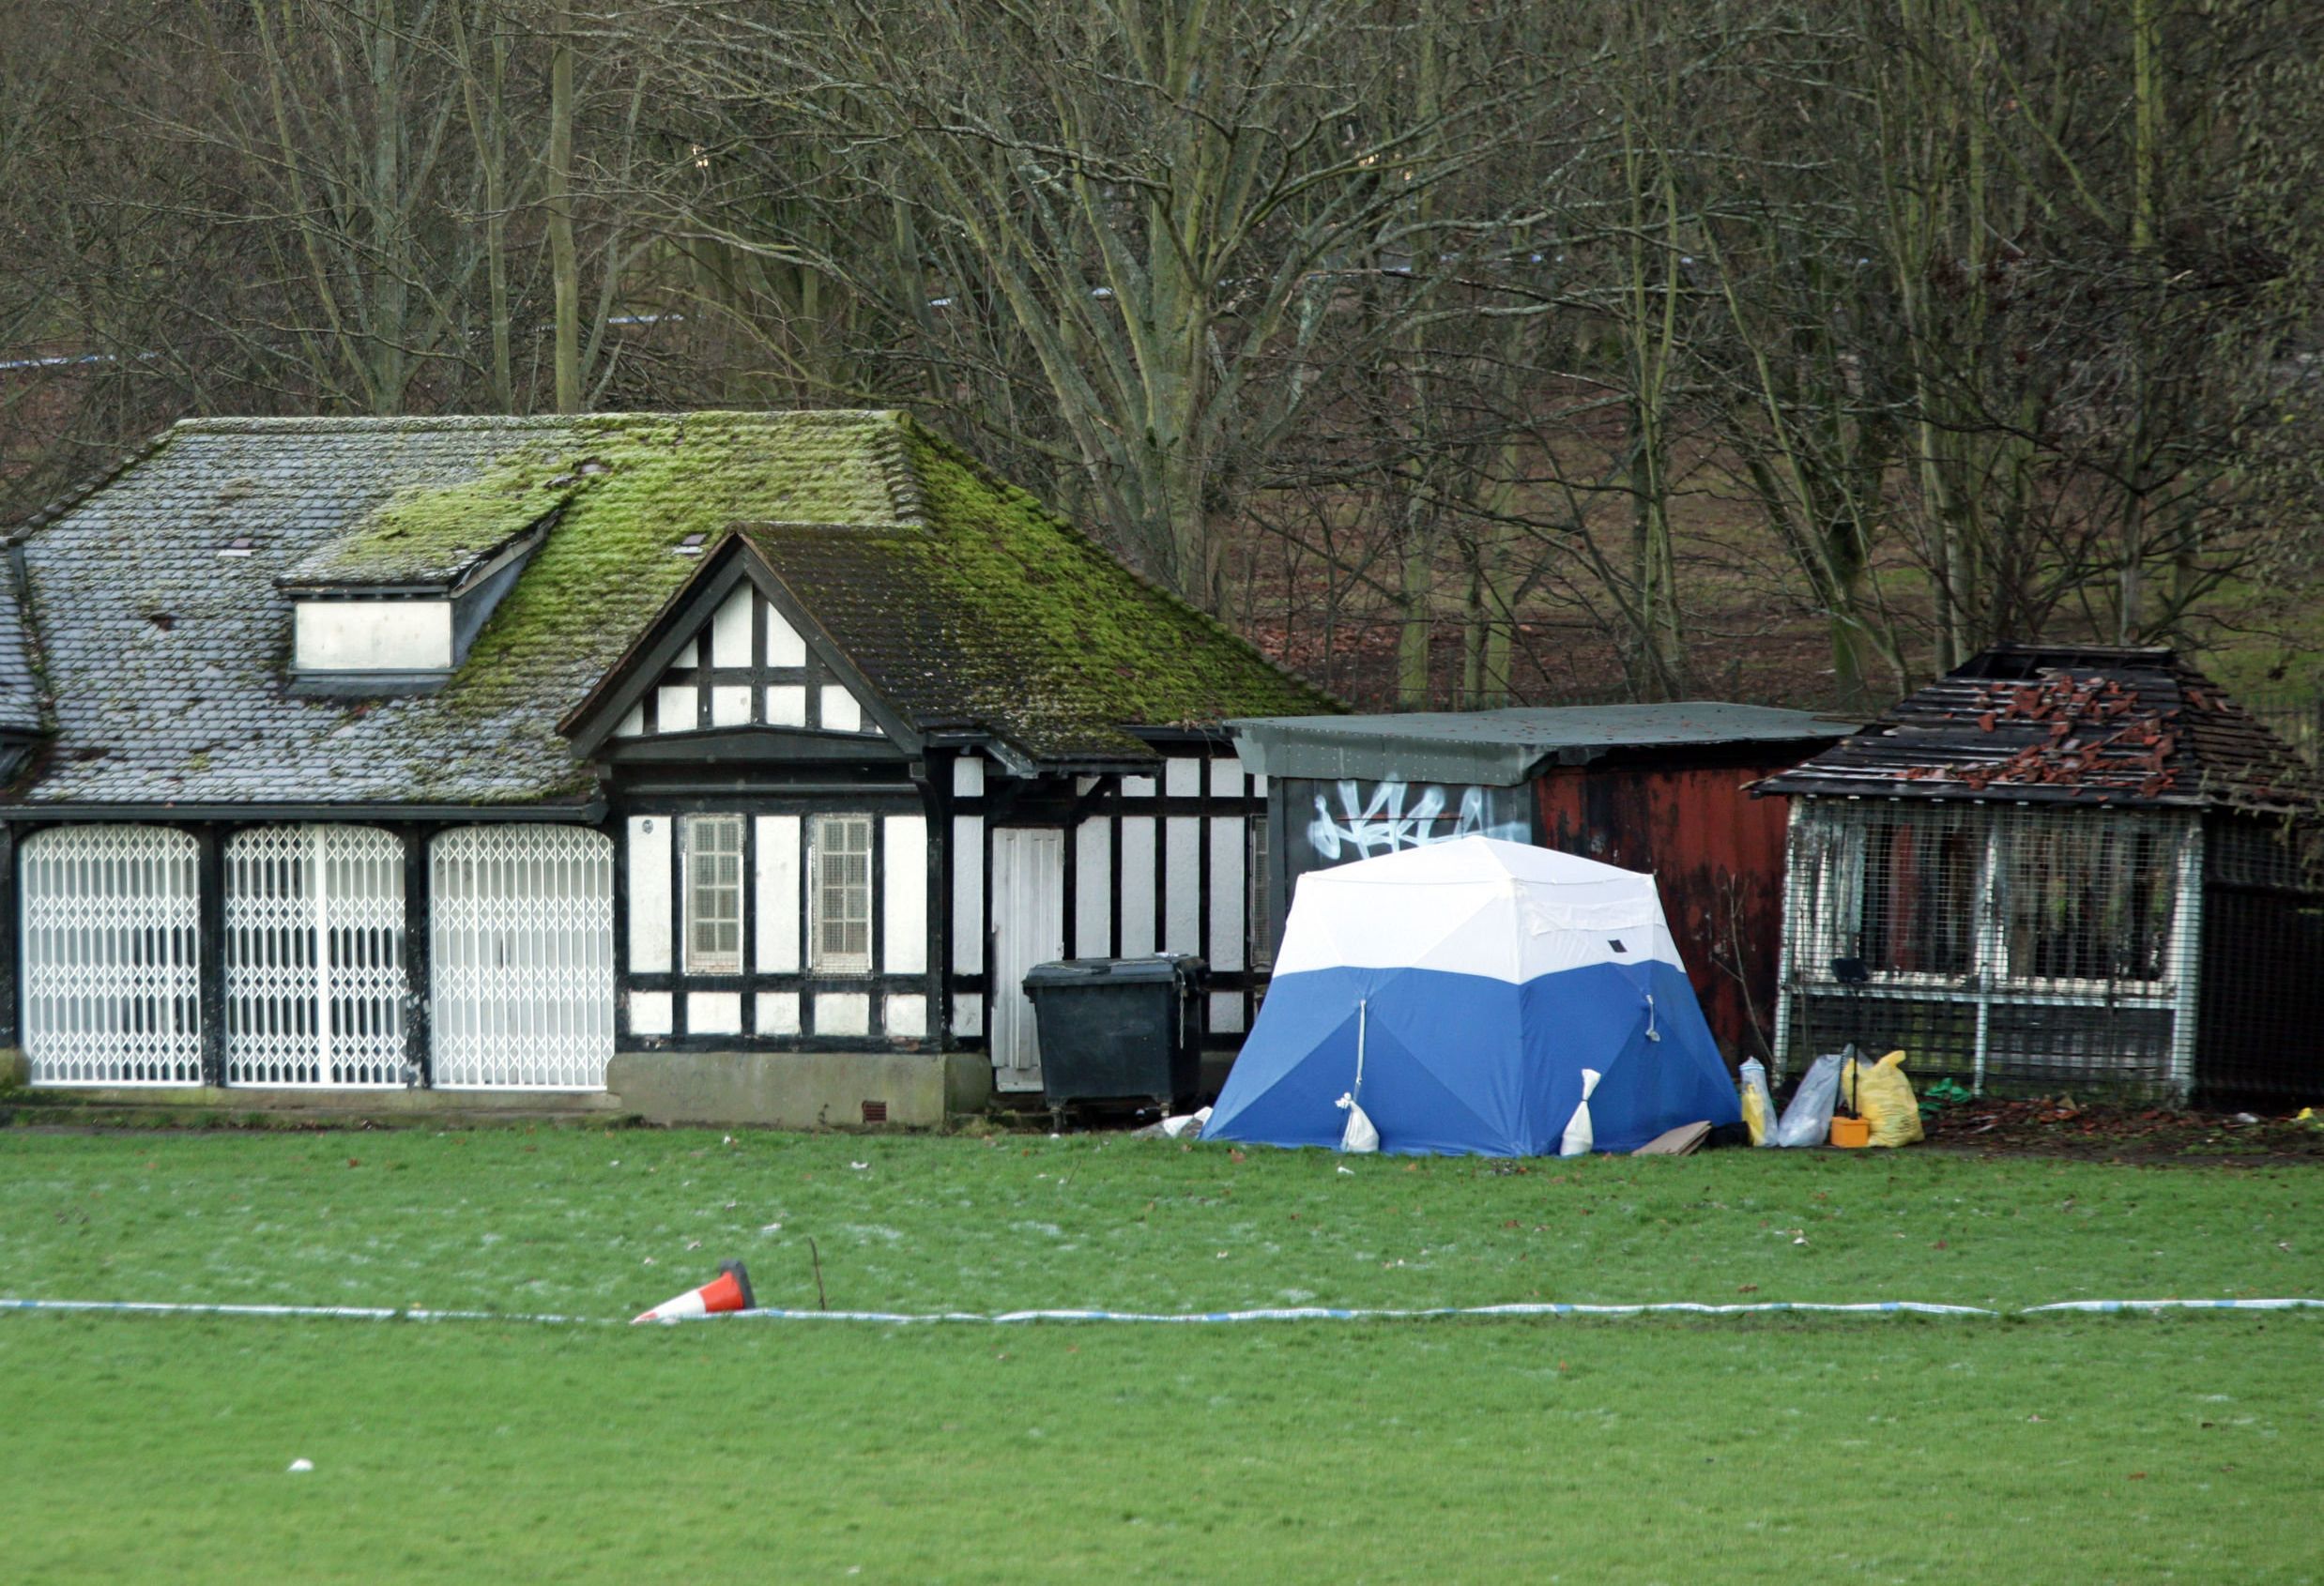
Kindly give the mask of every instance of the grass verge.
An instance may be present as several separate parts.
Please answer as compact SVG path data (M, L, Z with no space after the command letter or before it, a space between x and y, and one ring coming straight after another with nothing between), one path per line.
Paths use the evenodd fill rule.
M34 1317L0 1324L0 1411L9 1428L0 1513L15 1578L395 1579L1249 1579L1637 1581L2314 1579L2311 1453L2321 1431L2315 1327L2228 1317L2091 1322L1694 1326L1663 1322L1150 1329L1087 1326L879 1330L745 1323L635 1332L451 1324L191 1321Z
M672 1329L22 1315L0 1318L0 1523L11 1578L789 1579L1906 1580L2315 1580L2312 1453L2324 1430L2323 1318L2302 1314L2003 1321L1800 1320L909 1328L731 1322ZM1363 1161L1101 1138L890 1139L551 1129L428 1134L95 1136L0 1132L0 1294L555 1310L619 1319L746 1257L764 1303L813 1305L812 1237L834 1304L918 1310L1081 1304L1143 1308L1567 1301L1910 1298L2008 1307L2076 1297L2324 1292L2309 1238L2323 1181L2312 1167L2153 1167L1949 1156L1722 1152L1686 1160Z
M2306 1166L2196 1169L1904 1153L1717 1152L1685 1160L1610 1158L1520 1164L1464 1159L1342 1161L1328 1153L1200 1149L1119 1137L885 1138L552 1128L527 1132L72 1136L0 1131L0 1170L13 1211L0 1225L0 1293L45 1297L481 1308L626 1317L708 1275L719 1258L745 1258L764 1304L815 1306L812 1238L833 1307L910 1310L1094 1306L1151 1310L1292 1304L1415 1306L1545 1300L1585 1302L1907 1299L2008 1308L2077 1298L2324 1294L2324 1242L2314 1237L2324 1178Z

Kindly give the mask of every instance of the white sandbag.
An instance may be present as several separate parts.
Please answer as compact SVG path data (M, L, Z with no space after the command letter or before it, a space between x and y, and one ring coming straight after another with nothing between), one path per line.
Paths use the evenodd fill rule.
M1598 1071L1585 1068L1582 1071L1582 1096L1564 1132L1559 1153L1562 1158L1590 1153L1594 1147L1594 1127L1589 1109L1589 1099L1598 1083L1601 1076Z
M1783 1147L1823 1146L1827 1139L1837 1099L1843 1061L1842 1054L1824 1054L1815 1059L1784 1113L1776 1132L1775 1144Z
M1357 1153L1376 1152L1380 1147L1380 1136L1371 1121L1351 1093L1343 1093L1336 1105L1350 1114L1338 1147L1343 1152Z
M1192 1114L1166 1117L1160 1125L1164 1136L1174 1139L1198 1135L1210 1117L1213 1109L1206 1106Z

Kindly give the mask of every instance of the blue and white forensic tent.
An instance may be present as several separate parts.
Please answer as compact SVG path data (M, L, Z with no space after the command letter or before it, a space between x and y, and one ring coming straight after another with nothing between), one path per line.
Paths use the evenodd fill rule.
M1554 1154L1583 1094L1583 1069L1603 1076L1589 1098L1596 1150L1626 1152L1683 1123L1737 1121L1740 1102L1684 972L1652 877L1549 849L1473 836L1302 876L1264 1003L1202 1134L1202 1139L1336 1147L1350 1116L1337 1105L1350 1091L1379 1132L1382 1151L1411 1153Z

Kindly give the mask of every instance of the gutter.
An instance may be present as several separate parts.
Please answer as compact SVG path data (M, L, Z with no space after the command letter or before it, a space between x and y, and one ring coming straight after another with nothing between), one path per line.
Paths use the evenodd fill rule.
M237 821L338 820L377 822L440 820L469 824L530 822L595 825L602 821L608 806L602 797L581 804L428 804L421 803L206 802L167 803L71 802L0 804L0 821Z

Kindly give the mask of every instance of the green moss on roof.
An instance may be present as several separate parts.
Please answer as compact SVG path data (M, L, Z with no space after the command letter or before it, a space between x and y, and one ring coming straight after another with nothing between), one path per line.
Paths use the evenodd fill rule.
M711 557L676 554L691 535L708 549L735 523L762 524L775 570L891 705L927 727L985 727L1051 759L1148 757L1124 729L1333 709L1216 623L1139 581L1055 515L895 413L604 415L516 419L190 420L40 529L24 550L28 592L55 692L55 745L26 784L36 801L581 802L594 790L593 772L557 728ZM446 576L555 511L545 535L438 693L344 704L285 689L292 587L308 574L375 584ZM250 558L220 560L215 548L239 534L257 541Z
M1161 727L1214 724L1228 717L1292 709L1338 711L1332 697L1273 665L1243 638L1189 604L1136 576L1122 562L1030 494L993 478L953 445L913 424L906 445L941 548L932 570L950 598L988 614L992 637L1007 647L994 660L1048 692L1050 708L1117 724Z
M1150 751L1124 728L1209 727L1233 715L1338 711L1337 701L1271 664L1248 643L1180 600L1148 584L1028 493L996 480L952 445L908 421L899 426L905 463L925 506L924 526L834 531L772 525L745 530L762 556L896 707L925 719L978 722L1037 756L1066 759L1145 758Z
M557 472L542 458L505 461L481 477L459 484L406 487L362 518L353 529L298 562L283 579L288 585L451 585L502 547L532 528L570 498L576 476Z
M574 476L561 518L474 640L463 667L431 703L444 712L469 718L502 717L511 731L554 738L556 717L603 674L701 563L677 551L693 535L711 544L735 521L778 513L826 522L894 522L899 507L885 464L897 440L894 416L874 413L782 415L707 413L680 416L593 416L574 419L571 438L501 458L493 475L552 477L593 458L603 471Z

